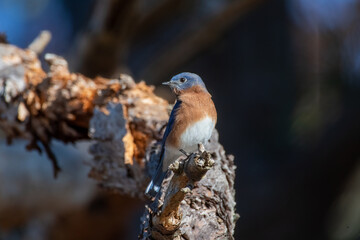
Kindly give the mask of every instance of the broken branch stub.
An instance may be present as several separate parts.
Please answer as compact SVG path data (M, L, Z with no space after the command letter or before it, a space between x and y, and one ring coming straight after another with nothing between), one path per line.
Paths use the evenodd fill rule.
M198 154L194 154L190 157L189 161L185 161L184 172L191 182L196 182L201 180L209 169L214 166L215 162L214 161L211 157L211 153L207 152L202 144L199 144L199 152Z
M185 160L177 160L171 165L171 169L174 173L172 177L165 180L162 187L162 195L160 199L154 201L150 207L146 207L145 212L142 218L141 233L138 239L160 239L164 240L173 239L232 239L235 222L238 216L235 212L234 190L232 188L234 183L235 169L232 156L226 156L223 148L218 142L218 134L215 130L210 141L206 145L207 152L200 145L199 153L193 153Z
M193 153L184 160L176 160L169 168L174 172L174 176L171 179L166 191L164 202L160 210L154 216L152 221L153 223L153 228L162 233L167 235L175 232L180 226L182 215L179 211L179 207L181 202L187 193L190 193L193 186L196 182L201 180L209 169L214 166L215 161L211 159L211 154L205 150L203 145L199 143L199 153Z

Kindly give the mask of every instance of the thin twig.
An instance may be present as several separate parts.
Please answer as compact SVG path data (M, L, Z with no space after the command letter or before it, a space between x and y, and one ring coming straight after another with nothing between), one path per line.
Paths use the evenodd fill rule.
M51 34L49 31L46 30L42 31L40 33L32 42L27 48L33 51L38 55L41 54L50 41L51 39Z

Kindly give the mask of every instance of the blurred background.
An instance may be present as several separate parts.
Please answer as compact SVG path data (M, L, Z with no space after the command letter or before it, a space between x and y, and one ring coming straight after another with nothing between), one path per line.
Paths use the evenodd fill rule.
M0 0L0 32L5 33L10 43L25 48L43 30L49 30L53 37L45 51L63 55L69 62L70 69L91 76L117 77L119 73L129 73L138 81L143 80L158 87L156 93L172 102L174 98L169 90L160 86L161 82L169 80L172 75L184 71L197 72L204 80L214 99L219 114L217 127L220 133L220 140L229 154L234 154L237 166L236 189L237 211L241 216L237 223L235 239L257 240L268 239L310 239L353 240L360 239L360 4L357 0L182 0L76 0ZM4 136L0 132L0 239L10 240L25 239L136 239L144 204L136 200L98 191L95 182L87 177L89 156L87 152L88 142L81 142L74 146L54 141L52 147L57 155L63 171L56 180L52 178L51 167L45 156L24 151L25 143L20 140L11 146L5 144Z

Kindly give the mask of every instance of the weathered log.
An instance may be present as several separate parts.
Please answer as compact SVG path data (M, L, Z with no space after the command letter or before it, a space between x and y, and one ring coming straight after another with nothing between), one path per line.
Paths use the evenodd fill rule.
M102 188L144 200L144 190L158 162L156 154L170 108L167 102L154 94L153 89L143 82L137 83L128 75L121 75L115 79L107 79L99 77L91 79L79 74L69 72L66 60L53 54L46 54L45 59L50 67L48 73L43 70L35 52L21 49L7 44L0 44L0 125L10 144L12 139L21 137L29 140L28 149L45 150L52 162L55 176L61 170L51 149L51 139L57 139L66 143L86 139L93 141L90 151L94 157L91 163L92 170L88 175L97 180ZM140 239L232 239L236 219L234 195L234 185L235 168L232 156L228 156L218 141L218 135L216 130L206 147L207 153L202 148L199 154L193 153L183 164L183 170L174 164L172 168L176 173L173 177L164 182L162 189L164 202L163 206L159 205L162 201L155 201L152 210L147 207L142 220Z
M101 154L111 155L123 151L125 160L117 158L114 162L122 162L128 165L133 165L133 158L140 165L144 165L143 159L147 145L152 141L161 138L160 130L166 122L168 115L167 111L168 105L166 101L154 95L152 87L147 86L142 82L136 84L129 75L121 75L116 79L107 79L99 77L91 79L80 74L70 73L67 66L67 62L62 58L53 54L45 54L45 60L51 65L48 73L44 72L36 55L33 51L20 49L10 45L0 44L0 127L5 133L9 143L15 137L24 137L30 140L28 150L35 149L41 152L40 142L54 165L54 174L56 175L60 169L56 160L56 156L52 153L50 145L52 137L65 142L72 142L82 139L98 139L96 145ZM120 113L113 115L119 108L114 112L108 103L112 103L111 107L117 105L122 109ZM114 122L103 121L102 114L109 115L107 119ZM117 151L111 151L105 147L99 148L107 144ZM92 176L96 176L101 179L94 169ZM95 158L100 158L92 148ZM123 147L116 145L122 140ZM103 166L107 165L99 160L98 165L100 161ZM116 121L119 125L111 124Z

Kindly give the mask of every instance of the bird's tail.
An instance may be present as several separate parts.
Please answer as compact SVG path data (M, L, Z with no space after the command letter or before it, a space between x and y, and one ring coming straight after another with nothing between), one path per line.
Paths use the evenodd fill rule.
M151 198L156 197L156 196L160 190L163 180L165 177L167 173L167 171L163 171L162 168L161 163L160 165L157 169L157 171L155 175L147 187L145 193L145 195Z

